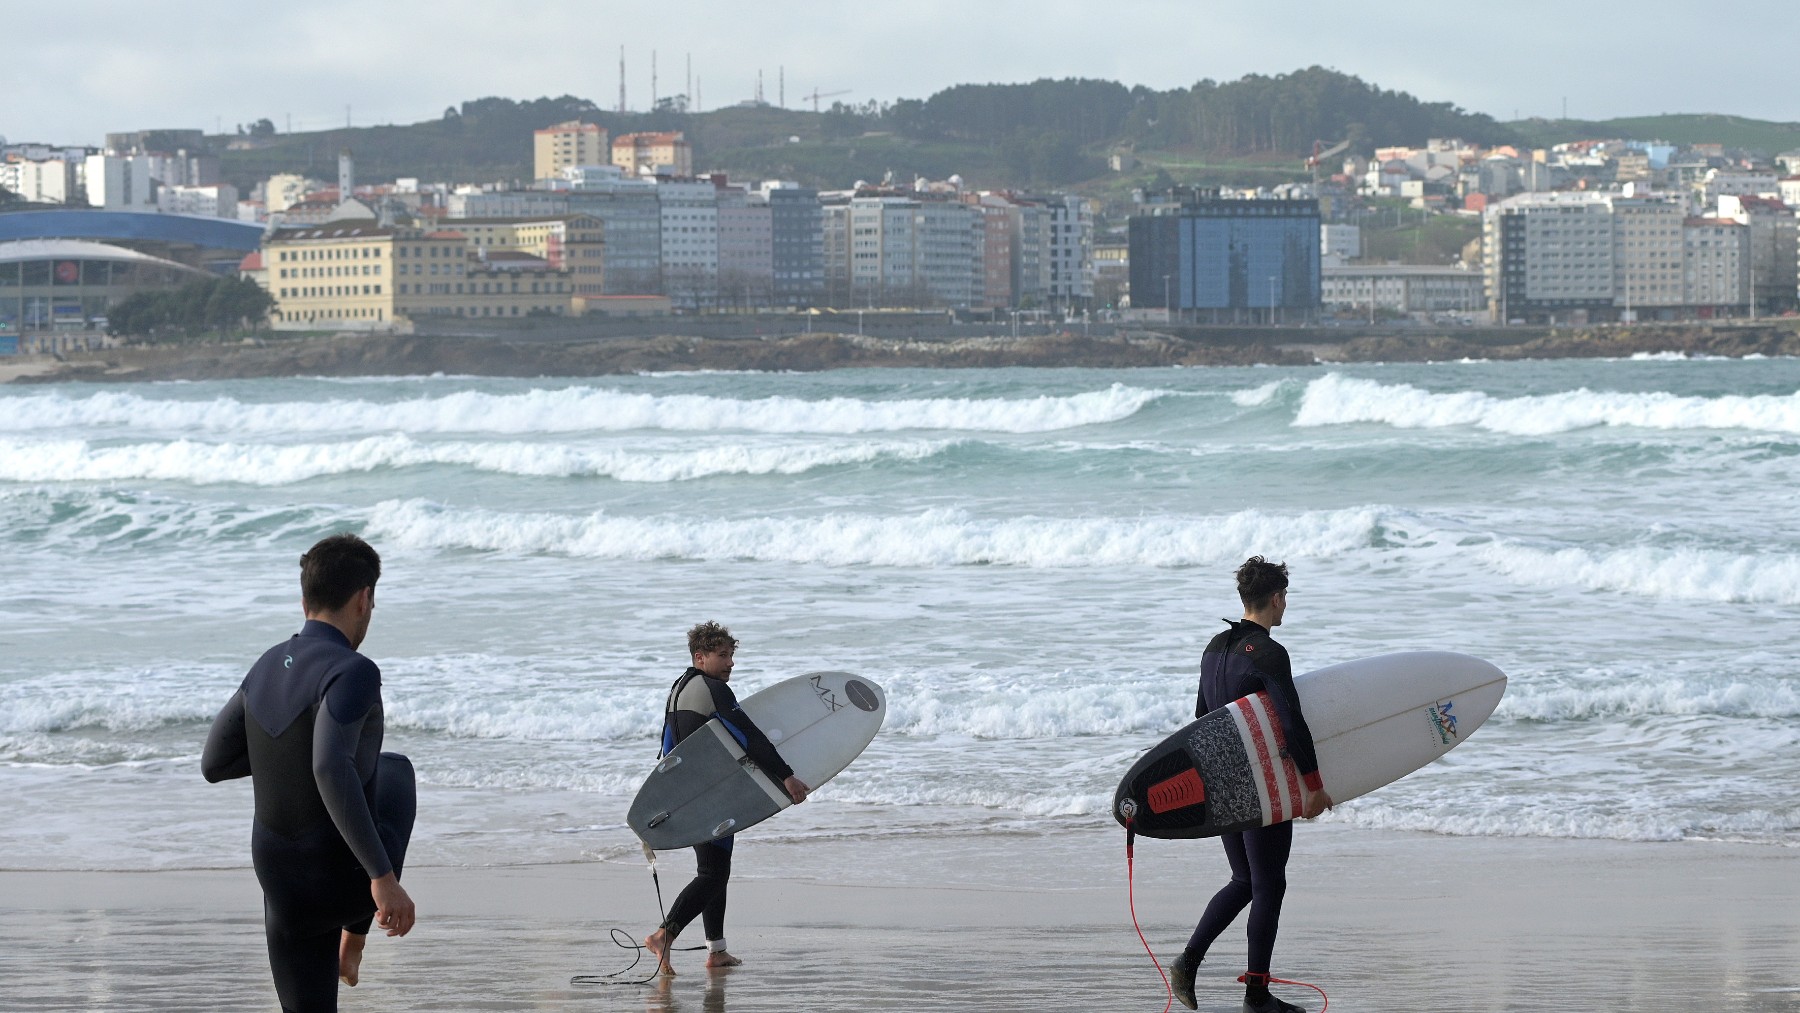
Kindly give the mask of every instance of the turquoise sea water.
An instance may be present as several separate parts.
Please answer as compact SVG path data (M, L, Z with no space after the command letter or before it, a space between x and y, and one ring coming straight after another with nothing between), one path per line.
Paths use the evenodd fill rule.
M840 836L900 857L970 841L1113 833L1105 803L1126 765L1190 716L1201 646L1236 609L1229 572L1251 552L1290 562L1294 589L1282 637L1302 669L1397 649L1455 649L1491 659L1513 680L1496 718L1443 762L1325 817L1342 834L1372 827L1451 834L1794 842L1800 830L1800 525L1800 360L1637 360L1178 370L851 371L823 374L669 374L566 381L442 377L0 388L0 790L13 801L0 838L6 868L161 868L243 864L248 786L205 786L196 767L207 723L257 653L297 627L297 556L320 535L348 528L372 540L387 562L367 651L383 665L391 747L411 754L424 782L417 862L565 861L635 855L622 813L653 756L663 692L682 667L686 626L717 618L740 636L739 692L812 668L859 670L888 688L889 724L864 758L802 808L757 830L770 846Z

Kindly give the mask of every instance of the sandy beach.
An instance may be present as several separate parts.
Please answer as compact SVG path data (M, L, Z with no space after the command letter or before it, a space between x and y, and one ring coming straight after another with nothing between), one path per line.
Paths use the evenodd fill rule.
M570 975L618 970L630 959L606 940L614 925L639 933L654 920L654 894L644 869L604 863L500 868L420 867L406 877L422 911L418 929L406 940L373 939L359 988L340 990L345 1010L676 1010L1160 1010L1165 993L1130 928L1120 842L1096 837L1083 847L1084 860L1118 865L1117 888L1055 889L1056 869L1044 868L1044 889L885 888L875 868L859 880L851 844L820 848L822 879L755 879L751 868L734 880L727 936L745 966L709 975L695 953L678 954L678 976L653 986L571 987ZM1466 838L1362 832L1320 826L1301 831L1275 973L1321 984L1337 1011L1551 1011L1575 1004L1652 1011L1800 1011L1800 921L1792 902L1798 856L1789 848L1700 843L1659 844ZM258 891L248 869L138 873L0 872L0 992L7 1010L275 1009L261 941ZM1215 843L1142 841L1138 849L1138 911L1147 934L1164 957L1176 951L1224 865ZM1234 926L1201 973L1202 1009L1235 1010L1242 937ZM663 857L665 896L686 880L688 856ZM1287 997L1316 1011L1317 995L1289 987Z

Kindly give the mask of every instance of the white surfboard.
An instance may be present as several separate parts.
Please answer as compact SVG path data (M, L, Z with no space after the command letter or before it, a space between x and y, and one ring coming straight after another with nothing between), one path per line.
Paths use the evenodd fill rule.
M1313 738L1323 786L1335 802L1349 801L1394 781L1430 763L1464 740L1492 714L1506 688L1506 675L1487 661L1451 652L1424 651L1393 654L1334 665L1295 677L1295 687ZM1284 756L1283 734L1265 692L1234 701L1194 721L1152 749L1128 771L1114 797L1114 818L1144 836L1177 838L1202 837L1278 823L1301 815L1303 781L1291 760Z
M659 761L639 791L628 813L627 824L653 849L666 850L688 847L744 830L793 804L778 781L756 767L727 729L716 718L688 736ZM885 717L885 692L872 680L842 672L817 672L791 678L768 687L740 701L743 710L765 734L800 780L815 790L847 767L873 739Z

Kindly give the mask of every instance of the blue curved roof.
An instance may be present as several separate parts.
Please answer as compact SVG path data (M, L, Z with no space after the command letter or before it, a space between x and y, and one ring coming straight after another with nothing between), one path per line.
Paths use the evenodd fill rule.
M264 232L263 225L218 218L148 212L94 210L27 211L0 213L0 241L33 239L141 240L191 244L206 248L247 252L259 249Z

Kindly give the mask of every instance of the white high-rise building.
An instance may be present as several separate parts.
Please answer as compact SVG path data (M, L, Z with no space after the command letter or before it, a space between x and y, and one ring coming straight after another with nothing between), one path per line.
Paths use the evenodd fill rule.
M1049 257L1049 299L1052 304L1066 310L1084 305L1093 297L1093 219L1092 204L1087 198L1071 195L1062 195L1045 200L1050 212L1048 253Z
M711 179L695 181L659 181L656 187L660 215L662 279L663 289L675 307L689 309L714 308L718 295L719 257L719 212L716 187Z
M67 203L76 189L76 164L62 159L28 160L0 163L0 186L27 201L58 204Z
M110 210L156 211L156 182L152 177L148 160L141 156L94 154L88 156L85 163L85 187L89 205Z
M237 189L228 183L209 186L162 186L158 194L158 208L162 213L195 215L237 219L239 198Z

